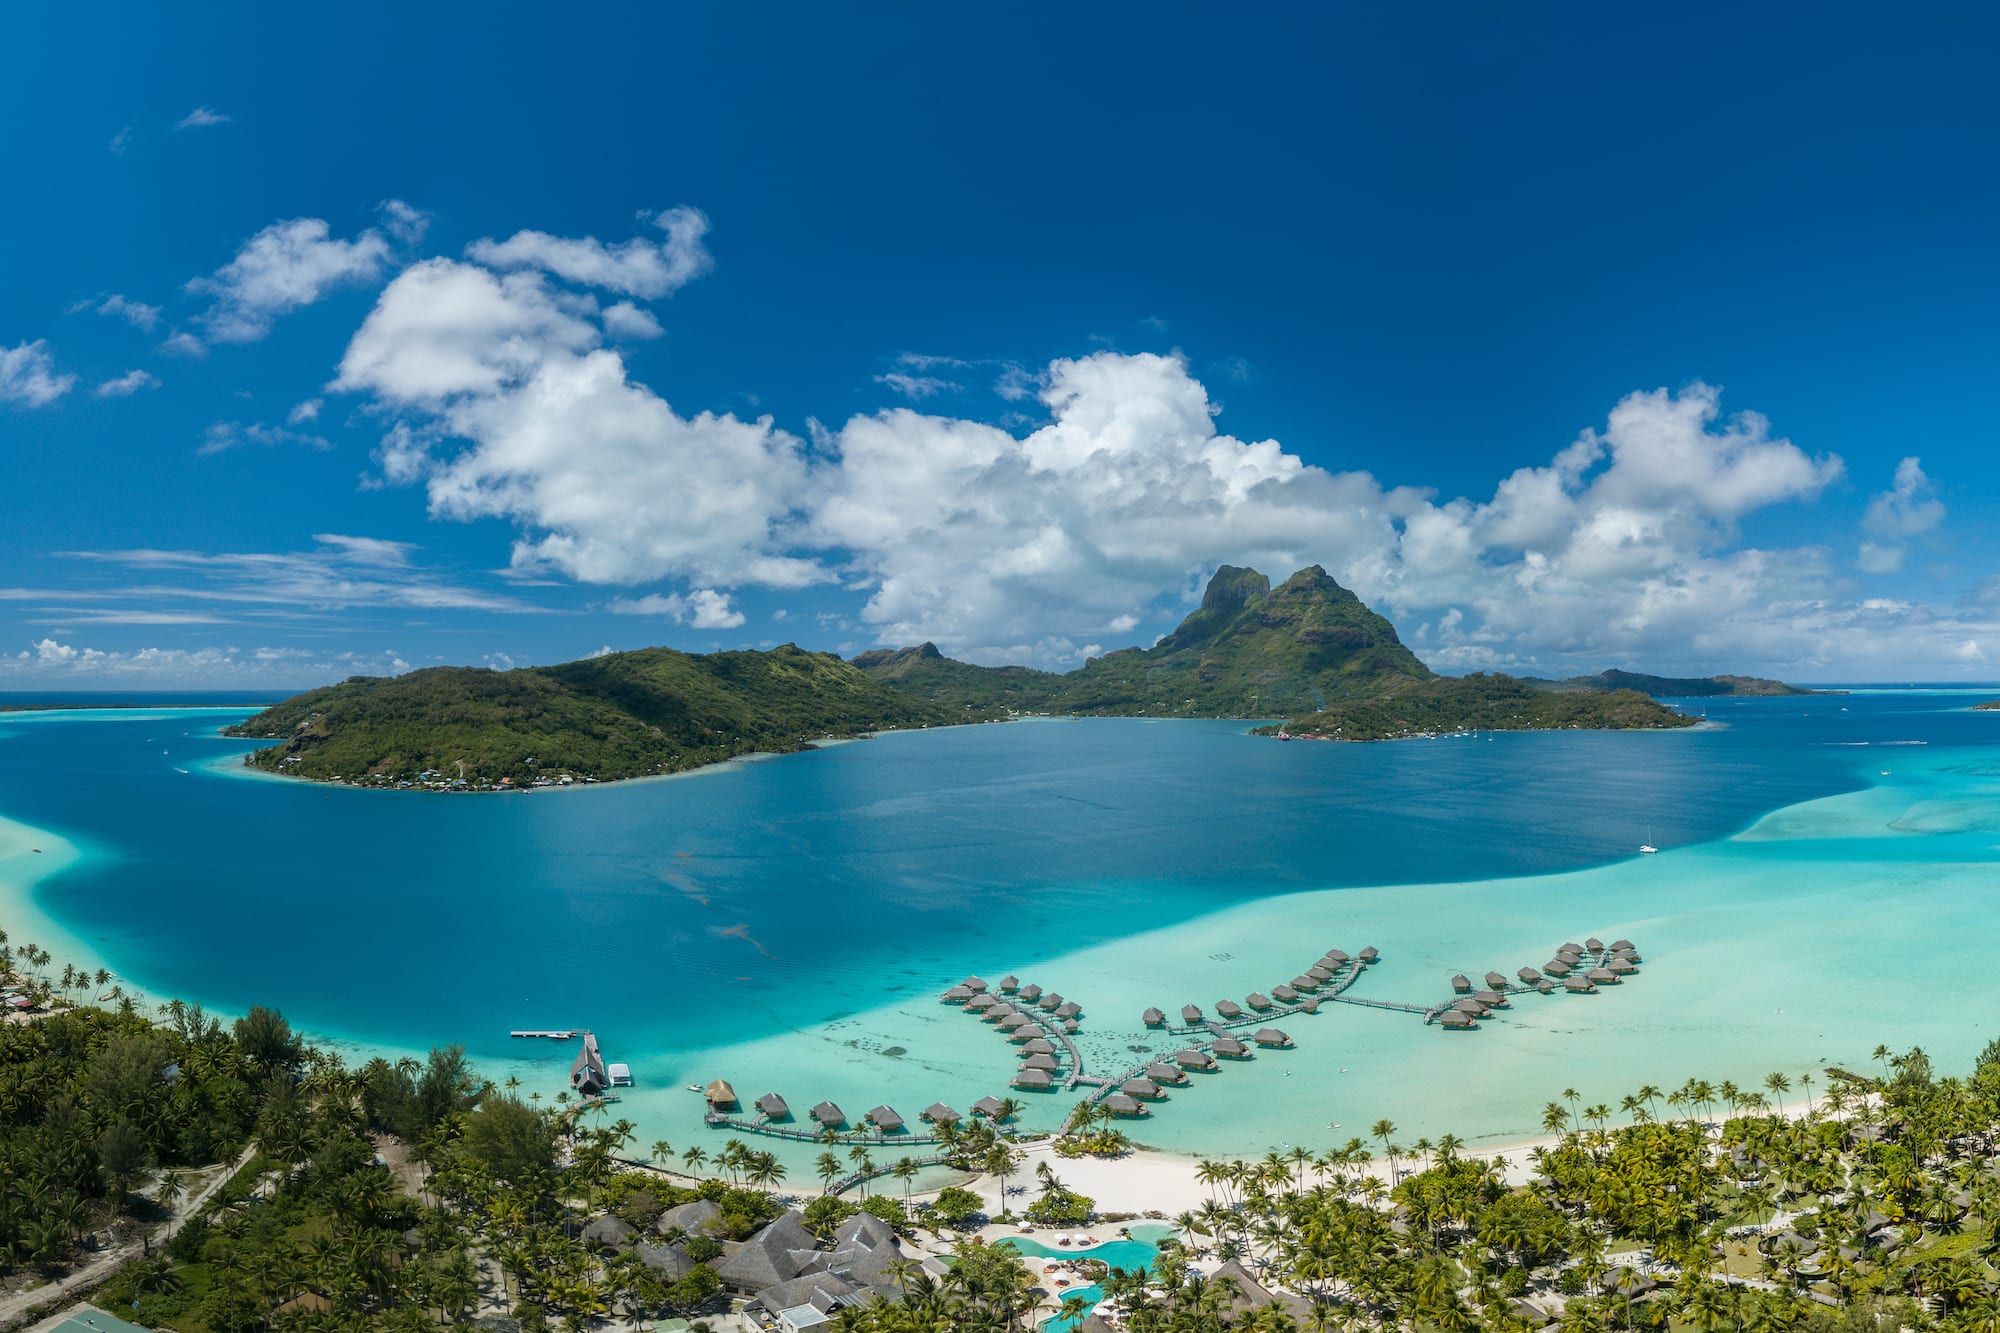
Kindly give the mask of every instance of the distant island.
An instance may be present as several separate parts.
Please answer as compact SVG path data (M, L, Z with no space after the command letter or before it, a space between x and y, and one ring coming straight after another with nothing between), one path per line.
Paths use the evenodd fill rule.
M1462 731L1681 728L1696 721L1648 696L1802 695L1797 687L1742 676L1680 679L1618 671L1554 682L1492 674L1439 677L1401 642L1393 625L1315 565L1276 585L1256 570L1223 565L1210 581L1200 606L1153 646L1109 652L1068 673L975 665L945 657L933 644L869 651L849 661L796 647L697 655L656 647L553 666L512 669L433 668L391 678L358 677L294 697L226 730L226 734L274 742L247 755L246 763L275 773L354 784L444 790L505 790L619 780L681 771L753 753L792 752L826 739L1029 715L1235 718L1267 722L1260 733L1364 742Z
M2000 711L2000 699L1986 701L1971 706L1974 711Z

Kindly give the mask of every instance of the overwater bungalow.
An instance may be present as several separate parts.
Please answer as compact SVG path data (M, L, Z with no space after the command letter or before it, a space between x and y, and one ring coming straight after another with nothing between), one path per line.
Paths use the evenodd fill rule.
M1559 952L1581 953L1584 946L1572 941L1566 941L1559 948Z
M1299 1009L1308 1014L1317 1014L1320 1002L1319 997L1307 997L1300 1002Z
M1045 1038L1033 1038L1026 1041L1022 1048L1024 1053L1029 1055L1052 1056L1055 1052L1055 1048L1052 1042Z
M1545 995L1552 993L1555 988L1555 983L1546 977L1542 977L1532 984L1538 993Z
M825 1101L813 1107L809 1114L811 1119L823 1128L837 1128L846 1124L846 1117L840 1108L830 1101Z
M1074 1019L1062 1020L1061 1029L1064 1034L1072 1036L1076 1035L1080 1030L1078 1021Z
M962 1004L971 999L973 994L969 989L961 985L955 985L940 995L941 1002Z
M1340 949L1336 948L1331 950L1323 957L1336 968L1351 961L1350 956Z
M1542 974L1536 969L1532 967L1522 967L1517 972L1517 977L1521 983L1532 986L1538 981L1542 979Z
M1225 1058L1238 1059L1248 1058L1250 1054L1249 1048L1237 1038L1224 1036L1216 1039L1211 1048L1214 1055Z
M1594 936L1585 940L1585 947L1590 951L1599 953L1603 952L1605 947L1602 941Z
M1507 980L1504 975L1496 971L1490 971L1485 974L1484 979L1488 988L1496 990L1504 990L1508 984Z
M1251 1009L1261 1011L1267 1011L1273 1007L1273 1001L1267 996L1260 992L1253 992L1246 998L1246 1002Z
M1053 1076L1050 1071L1034 1068L1022 1067L1012 1079L1012 1085L1018 1088L1035 1091L1043 1091L1051 1089L1053 1085Z
M1607 967L1594 967L1587 972L1587 979L1597 985L1617 984L1620 978Z
M1157 1061L1146 1066L1144 1073L1146 1077L1163 1084L1178 1084L1188 1081L1185 1072L1170 1063Z
M769 1120L779 1120L788 1119L791 1114L788 1104L782 1096L773 1092L761 1096L756 1103L758 1111Z
M984 1021L1002 1025L1011 1020L1027 1021L1026 1016L1012 1006L1004 1003L998 1003L983 1011L982 1016Z
M1242 1007L1232 1000L1224 999L1217 1002L1215 1007L1219 1016L1226 1020L1234 1020L1240 1018L1243 1012Z
M1545 965L1545 970L1548 975L1558 978L1567 977L1573 970L1573 965L1558 958L1551 961Z
M953 1108L946 1104L939 1102L931 1105L921 1114L924 1120L933 1124L955 1124L964 1118Z
M1612 952L1614 957L1622 957L1635 962L1643 960L1635 949L1627 948L1619 949L1615 948Z
M1197 1006L1190 1004L1184 1006L1180 1012L1181 1018L1184 1026L1194 1026L1200 1024L1203 1018L1203 1011Z
M1115 1093L1105 1098L1103 1104L1113 1115L1128 1118L1145 1117L1148 1113L1144 1105L1136 1099L1123 1093Z
M1025 1042L1037 1039L1045 1039L1047 1034L1045 1029L1037 1025L1030 1024L1014 1030L1009 1037L1009 1041L1020 1042Z
M1045 992L1036 1003L1038 1008L1045 1011L1054 1011L1064 1003L1064 999L1059 993L1051 992Z
M1283 1030L1268 1027L1259 1029L1252 1037L1257 1046L1271 1048L1289 1048L1292 1044L1292 1040Z
M1448 1010L1440 1016L1439 1023L1446 1030L1469 1030L1474 1026L1472 1018L1465 1013L1455 1010Z
M953 987L953 991L963 991L970 998L966 1003L966 1007L969 1011L982 1013L1002 1003L990 995L975 995L963 986ZM946 992L946 999L950 998L951 992Z
M1149 1008L1143 1013L1142 1020L1144 1025L1150 1028L1163 1026L1166 1020L1163 1012L1157 1008Z
M1064 1019L1076 1018L1081 1012L1081 1007L1076 1002L1066 1001L1053 1010L1057 1018Z
M1297 991L1309 991L1316 990L1321 983L1321 979L1310 971L1292 979L1291 987Z
M975 993L982 993L988 991L988 984L977 976L971 976L961 983L969 990Z
M1004 1031L1011 1033L1016 1032L1026 1027L1035 1026L1034 1021L1027 1016L1019 1013L1011 1013L998 1020L997 1026ZM1038 1028L1036 1034L1041 1035Z
M1472 992L1471 998L1490 1008L1504 1005L1508 1002L1503 992L1491 989L1481 989Z
M1614 952L1631 950L1635 947L1630 940L1621 938L1612 942L1610 947Z
M1472 981L1466 976L1461 974L1451 977L1451 986L1454 991L1461 994L1469 992L1472 988Z
M1307 971L1307 975L1323 984L1333 979L1338 969L1323 963L1313 965Z
M1037 1069L1047 1072L1052 1072L1057 1069L1058 1065L1054 1057L1048 1054L1035 1054L1025 1057L1020 1067L1024 1069Z
M1587 977L1571 976L1563 982L1566 992L1584 994L1594 993L1596 988Z
M1165 1097L1165 1092L1158 1084L1144 1077L1135 1077L1124 1080L1120 1085L1120 1092L1138 1099L1161 1099Z
M989 1095L974 1103L972 1109L974 1115L994 1118L1005 1108L1001 1100Z
M1019 989L1020 984L1017 977L1010 974L1002 979L999 984L999 989L1004 993L1012 993Z
M1192 1047L1175 1052L1171 1058L1175 1064L1184 1069L1205 1070L1214 1067L1216 1061L1207 1053Z
M1450 1006L1452 1010L1465 1013L1475 1018L1485 1016L1486 1008L1476 1000L1468 997L1455 1002Z
M733 1088L726 1080L716 1079L707 1085L703 1095L711 1110L721 1112L737 1107L738 1097Z
M891 1108L885 1105L880 1105L866 1113L866 1120L879 1130L885 1132L892 1132L902 1130L905 1123L902 1117Z
M1271 993L1273 999L1280 1003L1289 1005L1296 1002L1299 997L1297 992L1291 985L1281 984L1274 987Z
M1637 973L1637 967L1629 961L1622 957L1614 957L1607 966L1609 971L1622 978L1622 977Z
M1038 1001L1044 990L1037 984L1031 984L1019 989L1018 996L1021 1001L1032 1003Z
M1557 959L1573 967L1582 963L1581 954L1577 951L1565 949L1560 951L1556 955Z
M1362 949L1357 956L1362 963L1371 963L1379 959L1379 950L1373 946L1369 946Z

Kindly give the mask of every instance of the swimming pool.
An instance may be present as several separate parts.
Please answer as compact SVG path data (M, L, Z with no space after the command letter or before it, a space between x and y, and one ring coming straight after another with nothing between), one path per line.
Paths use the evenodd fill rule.
M1006 1237L998 1243L1012 1247L1028 1261L1054 1259L1086 1258L1100 1260L1113 1268L1131 1270L1151 1266L1159 1253L1159 1243L1176 1234L1173 1226L1157 1225L1132 1227L1127 1237L1088 1247L1055 1247L1025 1237ZM1086 1302L1084 1309L1074 1319L1052 1318L1040 1324L1041 1333L1069 1333L1085 1320L1103 1296L1102 1286L1092 1284L1078 1287L1047 1288L1060 1299L1079 1298Z

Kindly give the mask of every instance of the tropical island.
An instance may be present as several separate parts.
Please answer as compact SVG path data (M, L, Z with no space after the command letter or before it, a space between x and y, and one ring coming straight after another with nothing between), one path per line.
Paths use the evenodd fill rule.
M1572 729L1674 729L1696 721L1648 696L1800 693L1795 687L1737 676L1698 681L1612 672L1555 683L1494 674L1440 677L1402 643L1393 625L1315 565L1276 585L1256 570L1224 565L1211 578L1200 606L1153 646L1109 652L1068 673L976 665L945 657L933 644L865 652L851 661L794 646L699 655L659 648L613 653L562 665L505 670L436 667L391 678L358 677L296 696L228 729L226 734L275 742L246 756L248 765L296 777L408 789L513 790L664 775L751 754L793 752L829 739L1023 716L1286 719L1261 731L1288 736L1364 741L1465 731Z
M1322 1329L1601 1333L1637 1329L1827 1333L1989 1329L2000 1314L2000 1193L1989 1146L2000 1136L2000 1041L1961 1076L1942 1076L1922 1051L1876 1051L1880 1070L1799 1075L1770 1074L1758 1089L1694 1079L1675 1089L1640 1085L1615 1108L1563 1091L1549 1100L1537 1143L1477 1154L1451 1134L1405 1143L1386 1119L1361 1135L1248 1160L1206 1160L1183 1176L1170 1210L1138 1203L1152 1162L1083 1104L1057 1136L1016 1134L1003 1104L950 1140L961 1183L915 1190L916 1162L858 1144L846 1158L822 1154L818 1188L790 1182L782 1162L733 1140L716 1151L636 1145L631 1122L590 1122L604 1102L542 1101L484 1081L454 1046L415 1060L348 1066L260 1006L229 1025L176 1000L149 1014L115 987L109 1004L84 1002L105 981L0 938L0 982L21 1004L0 1035L0 1325L32 1320L91 1291L99 1307L174 1333L365 1328L541 1333L546 1329L746 1326L850 1330L1023 1329L1057 1316L1088 1330L1297 1332ZM1067 1251L1046 1243L1082 1230L1092 1239ZM1092 1196L1063 1178L1086 1168Z

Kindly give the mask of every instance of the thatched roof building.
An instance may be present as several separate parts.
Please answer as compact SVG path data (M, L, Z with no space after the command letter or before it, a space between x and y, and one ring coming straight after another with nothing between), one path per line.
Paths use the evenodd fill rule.
M1077 1034L1079 1030L1079 1022L1075 1019L1067 1019L1060 1022L1061 1029L1064 1034L1073 1036Z
M1522 984L1532 985L1541 979L1542 973L1533 967L1523 967L1518 970L1516 976Z
M1292 1040L1283 1030L1267 1027L1258 1029L1252 1038L1258 1046L1273 1048L1284 1048L1292 1045Z
M1596 989L1592 982L1586 977L1571 976L1564 981L1564 990L1574 993L1593 993Z
M1538 993L1545 995L1552 993L1555 988L1555 983L1548 978L1542 976L1533 984Z
M982 993L988 990L988 984L977 976L971 976L961 983L968 989L976 993Z
M1454 991L1460 993L1469 992L1472 988L1472 982L1467 976L1461 974L1452 976L1450 983Z
M1248 1058L1250 1053L1248 1047L1238 1039L1225 1036L1216 1039L1211 1048L1216 1056L1235 1059Z
M998 1020L998 1026L1004 1031L1013 1033L1029 1027L1036 1026L1033 1019L1026 1015L1018 1013L1011 1013ZM1037 1026L1037 1035L1040 1035L1040 1030Z
M1214 1066L1215 1060L1207 1053L1192 1047L1175 1052L1171 1058L1174 1062L1184 1069L1207 1069Z
M903 1129L905 1124L901 1115L886 1105L879 1105L866 1113L866 1120L880 1130L887 1132L891 1132Z
M961 1004L972 998L972 991L961 985L955 985L941 994L940 1001Z
M1629 975L1636 974L1638 970L1636 966L1622 957L1614 957L1607 966L1609 971L1622 978Z
M846 1123L846 1117L839 1107L830 1101L824 1101L812 1108L809 1114L812 1120L823 1127L838 1127Z
M1471 1028L1474 1020L1468 1015L1455 1009L1447 1011L1441 1015L1439 1021L1441 1026L1448 1030L1462 1030Z
M1357 956L1361 962L1371 963L1379 958L1379 950L1373 946L1369 946L1362 949Z
M1573 969L1573 964L1555 958L1545 965L1545 971L1550 976L1561 978L1568 976Z
M1481 1003L1469 997L1454 1002L1450 1007L1454 1010L1465 1013L1476 1018L1485 1015L1486 1009Z
M1203 1018L1203 1011L1197 1006L1190 1004L1182 1007L1180 1014L1183 1024L1187 1026L1192 1026L1200 1023Z
M1012 1080L1013 1087L1031 1090L1047 1090L1053 1086L1053 1077L1051 1072L1043 1069L1024 1067L1017 1072Z
M1273 1008L1273 1001L1267 996L1260 992L1253 992L1246 998L1246 1002L1251 1009L1263 1011Z
M1327 961L1337 966L1351 961L1350 956L1340 949L1334 947L1324 956Z
M762 1095L756 1102L757 1109L768 1119L779 1120L789 1118L791 1114L788 1104L781 1095L773 1092Z
M1588 980L1599 985L1618 983L1618 976L1606 967L1592 967L1587 974Z
M1116 1116L1131 1118L1142 1117L1148 1114L1144 1105L1136 1099L1123 1093L1114 1093L1104 1099L1102 1104Z
M1058 1068L1058 1063L1052 1055L1046 1054L1034 1054L1026 1057L1021 1064L1021 1069L1035 1069L1047 1072L1052 1072Z
M987 1096L974 1103L972 1109L975 1116L995 1117L1003 1108L1003 1104L1000 1099L991 1096Z
M1504 990L1508 983L1504 975L1496 971L1489 971L1485 975L1484 979L1488 988L1498 990Z
M1036 1002L1039 1009L1052 1012L1057 1009L1065 1002L1063 997L1057 992L1047 992Z
M1218 1015L1227 1020L1233 1020L1239 1018L1243 1012L1242 1007L1232 1000L1224 999L1217 1002L1215 1007Z
M1081 1012L1081 1006L1073 1001L1065 1001L1053 1011L1057 1017L1063 1019L1076 1018Z
M1124 1080L1120 1085L1120 1092L1131 1097L1145 1099L1156 1099L1164 1097L1164 1091L1157 1083L1142 1077L1135 1077Z
M719 1111L726 1110L737 1105L739 1099L732 1086L725 1080L717 1079L710 1082L704 1090L704 1097L710 1107Z
M1179 1084L1187 1081L1186 1073L1170 1063L1157 1061L1146 1066L1144 1073L1146 1077L1163 1084Z
M1337 969L1326 964L1322 963L1315 965L1307 970L1307 975L1322 983L1332 980Z
M956 1123L964 1118L955 1109L946 1104L939 1102L927 1107L921 1116L924 1120L934 1124Z
M595 1096L609 1086L609 1076L594 1033L584 1032L579 1053L573 1063L570 1078L573 1088L586 1097Z
M1585 942L1585 947L1592 952L1602 952L1605 947L1603 942L1599 939L1595 937L1590 937Z
M965 1004L968 1010L976 1012L983 1012L992 1008L1001 1003L992 996L984 995L975 995L968 991L966 992L973 997ZM954 988L954 990L966 990L963 986Z
M1025 1042L1037 1039L1045 1039L1047 1034L1045 1029L1037 1025L1029 1024L1013 1030L1009 1037L1010 1042Z
M1143 1013L1142 1020L1146 1027L1158 1027L1165 1024L1165 1014L1159 1008L1149 1008Z
M1559 948L1559 952L1566 952L1579 954L1583 951L1583 946L1573 941L1565 941Z
M1289 1005L1296 1002L1298 998L1298 993L1291 985L1281 984L1274 987L1271 993L1273 999L1280 1003Z
M1044 1037L1028 1039L1022 1046L1023 1054L1053 1056L1055 1049L1054 1044Z
M1633 942L1628 939L1621 938L1612 942L1610 947L1614 951L1624 951L1634 949Z
M1043 989L1037 984L1030 984L1018 990L1018 997L1021 1001L1032 1003L1038 1000L1043 993Z
M1504 993L1498 990L1486 989L1481 989L1473 992L1471 998L1478 1000L1481 1004L1491 1007L1501 1006L1507 1003Z
M1319 997L1307 997L1301 1001L1299 1006L1302 1011L1309 1014L1317 1014L1320 1002Z
M1010 974L1002 979L999 984L999 988L1002 992L1011 993L1017 990L1020 984L1017 978Z

